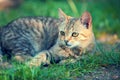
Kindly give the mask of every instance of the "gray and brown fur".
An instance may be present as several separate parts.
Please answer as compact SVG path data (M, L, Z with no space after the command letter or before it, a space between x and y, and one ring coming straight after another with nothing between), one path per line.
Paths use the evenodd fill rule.
M57 19L49 17L28 17L20 18L11 22L7 25L3 27L0 31L0 43L1 53L2 55L6 55L6 53L9 57L14 56L14 58L18 60L22 60L26 59L26 57L30 56L31 58L31 60L27 62L26 63L31 66L38 66L42 64L49 64L53 62L58 62L60 61L71 57L72 58L76 58L81 55L81 53L84 49L88 47L89 44L93 43L94 37L94 35L92 29L92 22L90 14L87 12L84 13L81 18L75 18L68 16L60 9L59 10L59 19ZM72 36L74 32L78 32L78 36L74 37ZM63 35L62 36L61 31L64 32L65 35ZM76 35L75 33L74 36Z

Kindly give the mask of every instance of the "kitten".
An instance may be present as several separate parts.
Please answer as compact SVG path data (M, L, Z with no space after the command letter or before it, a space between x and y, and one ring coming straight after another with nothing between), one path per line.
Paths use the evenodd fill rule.
M42 64L49 64L53 62L51 61L56 62L58 62L62 60L64 60L71 57L72 58L79 58L84 50L89 46L91 45L89 44L94 44L94 35L92 29L92 20L91 15L87 12L83 13L82 17L80 18L75 18L68 16L60 9L59 10L59 20L61 21L59 25L58 26L58 30L59 32L56 44L53 45L50 49L43 51L39 53L30 61L27 63L31 66L38 66Z
M0 29L0 39L1 55L8 55L8 58L10 58L14 56L15 59L19 61L24 61L28 59L26 58L31 58L31 60L25 63L28 65L31 66L38 66L42 64L45 64L56 63L62 60L64 60L68 58L78 58L81 54L83 50L87 48L90 44L94 42L94 35L92 29L92 20L91 15L87 12L83 13L82 17L80 18L76 18L68 16L60 9L59 10L59 19L57 19L49 17L28 17L20 18L11 22L7 25Z

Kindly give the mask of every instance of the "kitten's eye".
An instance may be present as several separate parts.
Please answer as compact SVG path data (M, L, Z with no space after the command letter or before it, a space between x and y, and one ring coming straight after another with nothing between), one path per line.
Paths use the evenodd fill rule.
M79 34L80 33L74 32L72 34L73 37L77 37Z
M60 34L63 36L65 36L65 32L64 31L60 31Z

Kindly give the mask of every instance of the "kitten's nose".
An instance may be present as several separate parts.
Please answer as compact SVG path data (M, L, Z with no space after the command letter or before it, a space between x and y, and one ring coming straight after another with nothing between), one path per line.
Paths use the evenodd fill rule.
M69 40L64 40L64 41L67 46L68 41Z

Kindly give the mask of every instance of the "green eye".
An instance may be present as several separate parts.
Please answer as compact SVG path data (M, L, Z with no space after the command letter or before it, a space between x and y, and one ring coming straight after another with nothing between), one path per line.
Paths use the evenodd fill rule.
M77 37L79 34L80 33L74 32L72 34L73 37Z
M63 36L65 36L65 32L64 31L60 31L60 34Z

